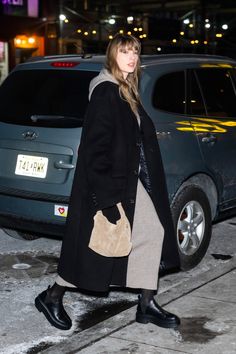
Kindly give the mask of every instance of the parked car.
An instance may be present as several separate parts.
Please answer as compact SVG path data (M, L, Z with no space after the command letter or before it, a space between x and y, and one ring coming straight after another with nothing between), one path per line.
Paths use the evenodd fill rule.
M175 55L142 56L142 73L140 92L144 107L154 122L163 160L174 223L181 261L182 269L190 269L198 264L207 250L211 236L212 222L230 213L236 205L236 74L236 61L223 57L203 55L175 54ZM63 236L64 229L83 121L88 101L88 88L90 80L98 74L104 63L104 56L90 56L84 57L74 56L54 56L39 58L17 65L0 87L0 225L9 232L26 237L30 235L39 234Z

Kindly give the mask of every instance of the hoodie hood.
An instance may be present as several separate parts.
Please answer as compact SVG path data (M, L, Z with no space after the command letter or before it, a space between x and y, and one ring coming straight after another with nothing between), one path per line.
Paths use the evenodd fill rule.
M118 85L118 82L113 76L107 69L103 68L100 72L99 75L92 79L89 86L89 101L91 98L91 96L96 86L103 82L108 81L112 82Z

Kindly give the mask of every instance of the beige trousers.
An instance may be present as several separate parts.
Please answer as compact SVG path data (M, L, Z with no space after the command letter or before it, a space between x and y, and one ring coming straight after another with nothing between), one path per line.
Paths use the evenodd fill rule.
M156 290L158 281L158 275L164 234L164 230L160 222L154 206L150 197L140 181L138 180L137 192L132 234L132 249L128 258L127 279L126 286L132 288L138 288ZM59 285L69 287L75 287L74 285L66 281L59 276L55 279Z
M157 288L159 268L162 249L162 245L164 236L164 230L160 222L154 206L150 197L140 181L138 180L137 192L132 235L132 241L133 247L128 259L127 280L126 287L148 289L156 290Z

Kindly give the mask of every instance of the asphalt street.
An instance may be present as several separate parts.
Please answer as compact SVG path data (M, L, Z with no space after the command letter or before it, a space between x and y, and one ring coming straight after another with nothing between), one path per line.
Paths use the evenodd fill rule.
M41 314L34 308L34 297L49 284L53 283L56 273L57 262L62 241L45 238L30 241L18 240L11 238L0 230L0 350L0 354L30 354L52 352L59 353L58 346L68 342L72 343L80 335L80 341L86 340L88 331L92 331L99 326L100 332L96 330L97 334L101 332L103 336L110 333L108 322L117 319L112 322L111 329L114 323L119 324L122 319L123 325L133 321L132 314L137 298L137 294L123 289L114 289L107 295L98 298L91 294L74 291L66 293L65 300L65 305L73 320L73 328L69 331L63 332L50 326ZM173 299L184 297L185 292L196 288L204 275L217 273L228 267L235 258L236 252L236 217L213 226L212 240L207 254L199 265L190 271L166 275L160 279L159 295L163 297L162 304L168 298L167 294L174 292ZM106 353L95 349L87 353ZM230 279L233 287L233 274ZM62 354L71 352L62 350ZM131 353L140 353L135 350ZM125 352L121 350L115 353Z

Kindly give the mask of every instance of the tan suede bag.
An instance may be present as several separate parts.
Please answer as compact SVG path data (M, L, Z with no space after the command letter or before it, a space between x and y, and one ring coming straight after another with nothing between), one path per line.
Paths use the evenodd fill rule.
M103 256L108 257L120 257L127 256L130 252L132 247L131 238L131 227L120 202L117 205L121 218L114 224L109 222L108 220L103 214L101 210L97 211L94 217L94 225L91 236L89 244L89 248L95 252Z

